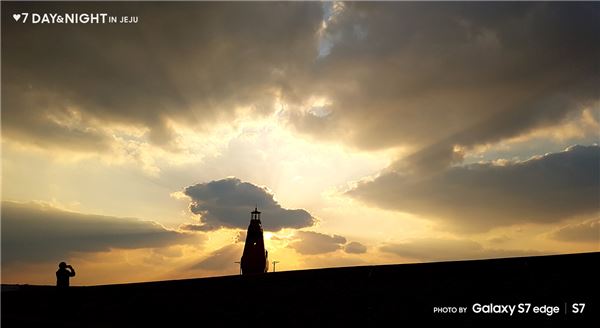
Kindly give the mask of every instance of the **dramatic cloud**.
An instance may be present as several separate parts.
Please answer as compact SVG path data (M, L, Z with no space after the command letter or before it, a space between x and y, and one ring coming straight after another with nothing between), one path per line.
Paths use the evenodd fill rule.
M178 244L198 242L199 238L178 232L169 230L154 222L128 218L120 218L63 211L49 206L32 203L25 204L3 201L2 206L2 264L17 262L35 262L46 261L57 262L68 258L72 252L101 252L108 251L113 248L124 249L155 248Z
M275 200L273 194L265 189L247 182L243 182L236 178L228 178L205 183L201 183L185 188L184 193L192 199L190 209L194 214L199 214L202 226L196 226L193 230L214 230L222 227L246 229L249 223L251 211L257 206L262 213L261 218L263 230L277 231L286 228L300 228L312 226L316 221L308 212L302 209L285 209Z
M294 236L297 240L288 245L302 255L311 255L327 253L336 251L342 248L346 241L344 237L337 235L330 235L309 231L298 231Z
M571 242L596 243L597 248L600 249L600 219L595 219L575 224L571 224L563 227L552 233L551 236L552 238L557 240Z
M597 110L599 76L597 59L600 55L600 8L599 4L495 3L354 3L345 3L336 11L323 32L323 39L329 50L317 63L312 78L312 92L321 95L327 101L317 102L311 110L300 109L291 114L290 121L298 130L321 138L336 138L364 149L379 149L401 146L417 151L407 160L414 169L439 169L462 158L461 152L454 151L456 145L464 148L493 142L525 133L533 129L556 124L565 118L567 113L595 105Z
M232 245L228 245L213 252L207 257L191 267L190 269L200 269L212 271L220 271L235 268L237 264L233 262L240 261L243 250L243 246L238 244L234 244Z
M350 242L344 248L345 253L358 254L366 253L367 249L364 245L358 242Z
M3 65L2 130L6 137L46 147L60 147L76 150L98 151L106 148L114 136L105 129L107 125L133 127L146 131L145 138L155 144L170 147L176 135L173 123L203 129L218 121L230 120L241 110L249 110L257 115L271 113L276 98L294 76L299 76L317 55L317 32L322 16L321 4L315 3L207 3L15 3L3 5L3 13L106 13L119 16L124 15L139 16L138 24L36 24L17 22L8 18L2 20L2 55Z
M532 250L513 250L491 249L485 248L480 244L470 240L450 239L422 238L400 243L393 243L385 245L379 248L383 252L395 254L401 257L421 261L434 261L457 260L473 259L494 258L521 256L529 256L542 254L541 252Z
M495 227L527 222L541 223L556 222L576 215L595 213L599 211L600 187L600 146L573 146L562 152L549 154L521 162L511 162L474 164L449 168L441 173L427 176L409 175L393 172L383 174L372 181L359 183L356 188L346 193L351 196L377 206L389 209L420 214L440 221L446 229L466 231L482 231Z
M242 112L262 116L285 107L281 114L299 131L320 138L339 140L363 149L408 147L416 152L409 162L418 168L439 168L462 158L453 146L469 147L519 135L539 127L550 126L564 119L569 112L578 111L597 100L600 12L596 3L252 3L12 3L3 5L4 12L106 12L112 15L138 15L138 24L25 24L9 19L2 20L3 64L2 130L5 138L46 147L61 147L79 151L103 151L116 139L149 141L169 149L177 149L177 127L185 126L201 132L219 122L229 122Z

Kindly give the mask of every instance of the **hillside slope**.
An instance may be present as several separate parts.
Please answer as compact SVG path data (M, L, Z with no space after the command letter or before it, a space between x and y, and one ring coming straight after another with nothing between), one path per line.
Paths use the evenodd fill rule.
M60 293L51 286L2 286L2 327L23 327L27 325L80 327L159 326L171 327L192 324L199 327L213 322L221 326L255 325L288 327L313 326L397 326L410 320L431 321L440 325L450 322L479 327L492 324L534 326L577 326L598 324L598 298L600 253L578 254L415 264L370 266L279 272L247 277L238 276L85 287L73 287L66 293ZM514 315L474 313L474 304L487 305L491 304L515 305ZM534 313L534 306L540 311L542 305L557 306L560 312L554 314ZM465 313L434 313L434 307L447 312L458 306L467 308ZM519 303L531 303L528 313L517 313ZM573 314L573 304L586 303L582 313Z

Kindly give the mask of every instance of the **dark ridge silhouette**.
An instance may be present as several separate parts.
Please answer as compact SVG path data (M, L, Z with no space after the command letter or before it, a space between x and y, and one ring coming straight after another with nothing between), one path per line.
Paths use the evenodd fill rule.
M243 276L239 275L209 278L69 288L61 291L53 286L2 285L2 327L51 326L74 327L135 327L154 326L175 327L193 324L195 328L215 324L219 327L254 326L310 327L319 326L378 327L421 326L427 322L437 326L455 325L479 327L500 326L505 327L524 326L531 327L564 326L569 327L598 326L598 285L600 253L591 253L481 260L412 264L368 266L292 271ZM541 313L509 316L501 314L474 314L471 307L475 303L551 305L560 307L560 313L549 316ZM434 314L432 309L437 306L468 306L467 314ZM565 308L570 309L573 303L586 303L583 314L564 313Z
M243 275L264 273L268 271L269 266L268 257L268 252L265 250L262 225L260 218L261 212L255 207L254 211L251 212L251 217L246 236L245 244L241 261L241 271Z

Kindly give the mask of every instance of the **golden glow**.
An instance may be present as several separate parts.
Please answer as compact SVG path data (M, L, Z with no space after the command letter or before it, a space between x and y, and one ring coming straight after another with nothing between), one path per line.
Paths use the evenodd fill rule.
M80 212L158 220L167 228L176 229L183 223L198 223L198 217L188 211L189 199L182 191L185 186L232 176L268 188L285 208L305 208L318 219L317 225L309 230L331 235L343 235L348 242L359 242L369 248L366 254L347 254L342 247L334 252L304 256L289 246L295 240L295 231L288 229L264 234L270 261L278 261L277 270L292 270L332 266L395 263L414 260L379 251L382 245L424 238L458 238L452 234L441 230L427 218L408 213L389 211L371 207L342 195L356 181L373 178L397 159L409 153L407 147L374 152L362 152L329 142L316 143L295 134L287 128L279 113L257 118L240 108L240 116L230 123L217 125L209 130L197 131L175 122L169 123L175 132L177 152L172 152L151 144L143 137L147 131L133 127L116 126L106 127L114 136L111 152L83 155L67 151L48 151L3 140L3 199L21 201L40 200L49 202L51 206ZM215 231L194 233L199 236L197 245L175 245L157 249L111 250L107 252L74 254L69 259L79 271L73 284L80 285L210 276L239 273L238 261L243 243L236 241L239 230L222 229ZM466 237L489 249L526 249L550 252L572 252L590 250L590 244L565 244L543 236L548 226L526 225L500 228ZM19 264L2 269L4 282L51 284L55 263ZM501 148L532 138L554 136L559 139L579 136L577 128L595 129L599 126L590 109L584 111L581 117L556 129L537 130L526 136L512 139ZM221 251L232 256L216 269L203 269L194 266ZM326 96L306 100L307 108L329 106ZM456 146L454 152L484 153L497 146L471 150ZM55 118L63 124L79 124L75 110L70 118ZM229 245L235 245L231 254L221 250ZM495 163L502 165L501 158Z

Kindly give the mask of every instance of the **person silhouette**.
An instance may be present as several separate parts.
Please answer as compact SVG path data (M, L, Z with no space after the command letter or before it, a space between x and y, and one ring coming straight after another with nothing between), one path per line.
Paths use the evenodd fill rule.
M69 287L69 281L70 277L74 277L75 275L75 271L71 265L66 265L68 264L64 262L60 262L62 263L59 263L59 269L56 273L57 281L56 286L60 288L64 288Z

